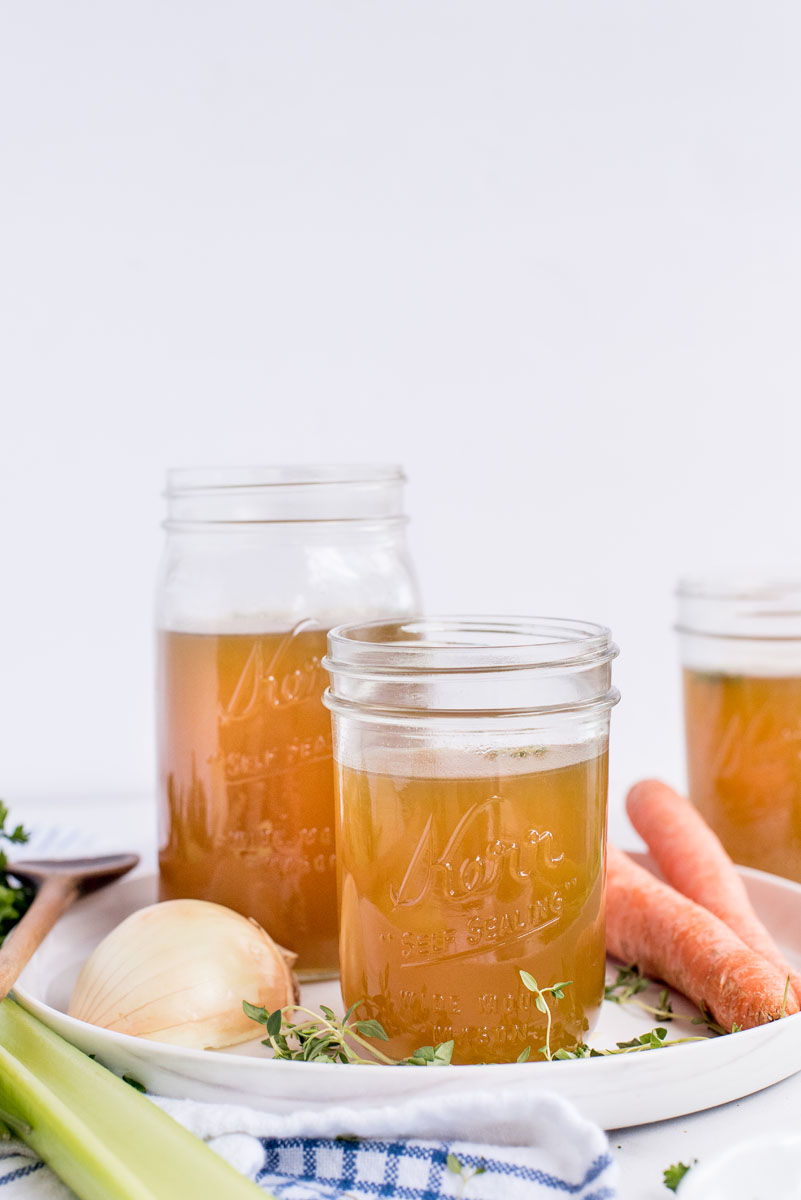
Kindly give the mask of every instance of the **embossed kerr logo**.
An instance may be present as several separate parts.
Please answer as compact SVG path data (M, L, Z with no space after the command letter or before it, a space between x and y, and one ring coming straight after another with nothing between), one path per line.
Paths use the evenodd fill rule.
M258 784L284 772L302 768L312 763L327 762L331 757L330 725L319 702L326 679L319 654L314 651L316 638L311 642L298 640L303 634L314 632L306 621L298 624L284 636L268 657L269 638L256 637L228 701L218 706L218 751L209 764L221 766L227 787ZM303 714L303 727L298 724L297 709Z
M517 839L495 833L498 806L504 801L500 795L494 795L471 806L463 815L440 849L442 838L437 832L434 817L430 815L414 850L400 884L390 884L390 898L395 909L410 909L431 898L443 897L456 901L493 894L504 879L519 883L547 871L563 860L564 854L555 852L552 832L528 828Z
M271 661L265 663L262 639L257 638L227 705L220 713L220 725L224 727L245 722L265 710L287 707L318 696L324 685L325 677L319 656L313 655L298 667L284 666L284 660L289 657L293 639L304 629L305 623L300 623L291 630L277 647Z

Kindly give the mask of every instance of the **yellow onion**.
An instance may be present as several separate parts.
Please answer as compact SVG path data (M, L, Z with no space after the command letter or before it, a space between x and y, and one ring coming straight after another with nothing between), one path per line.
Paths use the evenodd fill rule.
M296 956L277 945L257 923L221 905L192 899L162 902L134 912L103 939L83 966L75 986L68 1011L70 1016L104 1028L156 1041L194 1048L222 1048L259 1036L259 1027L242 1012L243 1000L273 1010L298 1001L297 982L291 968Z

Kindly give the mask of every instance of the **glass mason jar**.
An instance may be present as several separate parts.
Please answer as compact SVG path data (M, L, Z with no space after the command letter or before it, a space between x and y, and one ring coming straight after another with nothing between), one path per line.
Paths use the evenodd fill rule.
M525 968L543 987L570 980L564 999L552 1001L551 1051L574 1044L592 1027L603 997L607 754L610 712L619 695L611 685L611 660L618 654L607 629L586 623L538 618L425 618L338 627L329 634L326 665L332 681L324 700L332 712L336 771L341 983L346 1006L361 1001L364 1015L381 1020L389 1037L389 1054L407 1056L420 1046L455 1040L454 1063L515 1061L528 1045L534 1059L545 1042L546 1022L518 973Z
M307 979L337 973L336 870L334 856L334 801L330 719L320 700L327 678L321 665L328 628L345 620L407 615L420 605L406 545L402 471L395 466L311 466L169 471L166 541L158 589L158 701L161 898L194 897L222 903L256 919L280 944L298 953L297 971Z
M682 581L678 587L678 630L682 665L689 796L735 861L801 881L801 580L729 578Z

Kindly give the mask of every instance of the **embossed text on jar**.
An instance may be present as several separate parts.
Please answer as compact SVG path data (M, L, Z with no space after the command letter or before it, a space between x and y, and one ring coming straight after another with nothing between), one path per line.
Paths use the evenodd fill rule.
M539 982L574 981L554 1010L553 1049L580 1041L595 1018L603 983L603 846L605 823L606 755L594 747L584 756L541 748L529 757L464 758L461 777L367 773L340 767L341 817L342 988L347 1003L365 996L389 1033L391 1053L407 1054L431 1038L456 1041L455 1061L506 1061L542 1038L542 1018L519 978L519 968L535 964Z

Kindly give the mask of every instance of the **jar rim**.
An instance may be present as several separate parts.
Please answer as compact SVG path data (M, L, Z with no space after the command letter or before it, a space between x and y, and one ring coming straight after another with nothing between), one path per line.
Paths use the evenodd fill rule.
M702 576L691 576L679 578L674 592L678 599L721 601L750 601L767 603L790 598L797 599L801 605L801 576L778 572L761 575L755 573L731 571Z
M567 669L611 661L619 653L606 626L573 619L543 617L447 616L419 616L400 621L381 620L337 626L328 635L329 652L324 665L340 674L378 675L413 674L475 674L508 670Z
M359 524L359 528L377 524L387 530L402 523L405 476L401 467L394 464L278 464L261 466L231 466L170 469L167 474L167 530L181 532L194 529L319 524L330 528L334 522Z
M781 644L798 643L801 638L801 578L779 572L759 574L740 571L680 580L676 588L677 620L674 628L681 636L708 641L712 639L733 643L737 641Z
M383 620L338 626L328 634L328 654L321 665L329 671L331 683L323 701L333 713L407 727L444 721L452 728L463 721L480 729L499 720L520 723L527 729L558 718L593 722L618 702L619 694L611 685L611 661L619 654L607 626L557 617L417 616L406 619Z
M280 464L191 467L168 468L166 478L166 497L197 493L263 489L268 488L338 486L353 484L371 484L404 483L406 478L402 467L398 464L374 463L324 464Z

